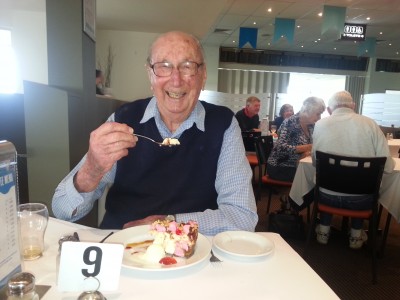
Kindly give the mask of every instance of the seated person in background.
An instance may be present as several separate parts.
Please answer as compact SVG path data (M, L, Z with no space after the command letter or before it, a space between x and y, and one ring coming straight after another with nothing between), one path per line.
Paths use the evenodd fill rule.
M327 109L331 116L318 121L315 126L313 136L313 145L312 152L313 162L315 165L315 151L321 151L339 155L359 157L387 157L384 172L392 172L395 164L391 157L387 141L383 133L377 124L373 120L354 112L355 103L353 101L351 94L346 91L342 91L334 94L329 100ZM341 208L352 209L370 209L371 205L372 197L368 195L352 196L339 195L333 191L325 190L320 192L320 203L327 204ZM351 219L351 231L349 239L349 244L350 248L357 249L361 248L367 237L366 233L362 230L363 224L363 219ZM320 213L320 225L316 227L317 241L322 244L327 244L329 237L332 215L324 213Z
M96 69L96 94L100 95L104 95L103 87L104 81L104 76L102 71L98 69Z
M268 159L267 166L267 174L273 179L290 182L293 181L297 167L298 161L304 157L311 155L312 141L312 133L315 122L321 118L321 114L325 111L325 105L322 99L315 97L308 97L303 103L300 112L290 117L281 125L280 134L278 139Z
M257 97L252 96L246 99L246 107L242 109L237 112L235 116L236 116L238 122L241 129L241 131L259 131L259 116L258 114L260 110L261 102Z
M292 105L288 104L284 104L280 109L279 116L274 119L274 123L276 126L276 127L278 131L283 121L288 118L294 114L293 107Z
M214 235L221 231L232 230L254 231L258 218L254 195L251 183L252 172L245 154L239 125L232 111L225 107L211 104L199 100L199 95L206 82L206 68L203 51L200 43L194 36L181 32L174 31L163 34L155 40L150 49L147 61L147 72L154 95L150 98L134 101L123 105L103 124L91 133L88 152L80 162L57 187L52 202L52 209L57 218L72 221L78 220L90 212L96 200L100 198L106 186L112 184L106 199L106 212L101 224L101 228L122 228L153 223L156 219L163 219L168 215L173 215L178 222L197 221L199 225L199 231L206 235ZM179 139L180 145L172 147L161 147L147 140L136 137L134 133L145 135L157 141L167 138Z

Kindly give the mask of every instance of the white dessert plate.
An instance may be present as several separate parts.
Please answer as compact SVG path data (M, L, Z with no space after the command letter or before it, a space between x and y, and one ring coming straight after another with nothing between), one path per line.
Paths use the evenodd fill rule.
M274 244L272 240L253 232L241 231L227 231L217 234L213 239L213 246L217 249L219 254L243 261L249 261L258 260L264 258L273 252L274 248Z
M211 249L211 245L209 241L206 237L199 233L194 254L188 258L176 258L178 264L168 265L164 265L157 263L150 263L134 255L132 255L130 250L124 250L124 254L122 264L122 266L130 269L149 272L171 272L179 270L193 268L195 267L209 258ZM149 225L142 225L144 226L139 226L127 228L115 233L107 239L106 243L114 243L123 244L125 246L130 243L135 243L154 239L149 233L150 227Z

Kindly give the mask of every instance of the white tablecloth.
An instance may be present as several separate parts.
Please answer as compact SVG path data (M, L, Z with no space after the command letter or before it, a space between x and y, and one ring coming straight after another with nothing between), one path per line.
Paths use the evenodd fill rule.
M400 222L400 158L393 158L396 163L395 169L392 173L383 175L380 193L380 197L379 201L398 222ZM303 196L309 192L315 186L315 169L312 163L311 157L306 157L300 161L297 169L289 195L299 205L303 203Z
M114 292L103 292L108 300L117 299L138 299L142 300L151 299L188 299L192 300L215 299L225 300L246 299L254 300L261 299L338 299L337 295L329 287L313 270L277 233L258 233L271 239L275 244L275 251L261 262L235 262L223 257L224 262L216 266L212 265L207 261L203 268L189 271L185 274L179 276L169 275L165 278L137 278L122 266L119 290ZM38 285L51 285L51 289L44 296L44 300L64 299L75 300L80 293L61 293L57 290L56 281L56 257L58 249L58 240L60 236L78 231L81 241L98 242L111 231L109 230L101 230L87 227L51 218L45 236L45 248L44 256L34 261L24 262L24 270L32 272L36 277Z
M392 157L399 157L400 141L400 139L390 139L392 140L388 140L388 143L390 151Z

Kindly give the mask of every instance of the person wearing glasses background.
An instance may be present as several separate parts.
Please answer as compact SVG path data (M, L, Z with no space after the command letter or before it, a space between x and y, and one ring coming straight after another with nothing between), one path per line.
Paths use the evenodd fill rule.
M198 40L187 33L173 31L166 33L157 38L150 47L146 67L154 97L138 100L123 105L103 124L91 133L88 152L75 168L61 182L56 189L52 202L53 213L58 218L74 222L86 215L92 208L96 200L100 198L106 186L112 184L106 199L106 211L100 227L114 229L147 224L172 214L178 222L193 220L198 222L200 232L209 236L227 230L239 230L254 231L258 220L254 195L251 183L252 173L245 154L239 125L230 108L215 105L199 100L200 91L204 88L207 76L203 50ZM171 147L160 146L149 141L133 135L134 133L150 137L156 141L162 141L166 138L174 138L179 140L180 145Z

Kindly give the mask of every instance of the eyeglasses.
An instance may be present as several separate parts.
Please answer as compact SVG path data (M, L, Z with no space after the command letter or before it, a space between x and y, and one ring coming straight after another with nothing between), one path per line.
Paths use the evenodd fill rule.
M150 64L150 65L155 75L159 77L167 77L171 75L175 66L172 63L168 62L156 62L158 63ZM179 64L178 64L177 68L179 72L182 76L193 76L197 74L198 70L198 68L202 66L204 63L198 63L191 61L186 61Z

